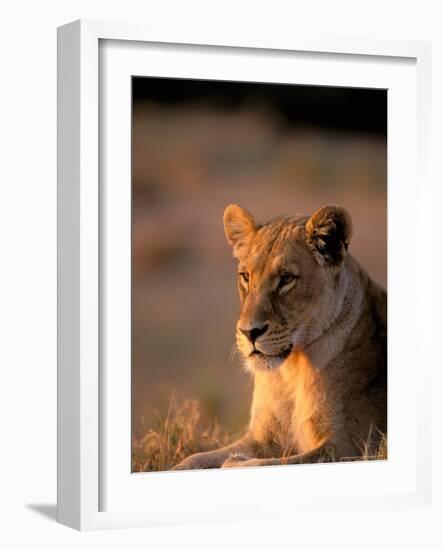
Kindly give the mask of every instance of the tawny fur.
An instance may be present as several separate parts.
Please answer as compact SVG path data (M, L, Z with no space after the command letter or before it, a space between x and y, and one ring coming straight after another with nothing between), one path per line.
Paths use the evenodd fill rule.
M376 448L382 433L386 435L387 427L386 294L347 251L352 232L352 224L349 214L342 208L332 205L320 209L312 216L277 220L258 227L252 216L242 208L232 205L226 209L224 217L226 236L239 263L239 289L242 307L237 325L237 344L254 379L254 388L249 427L242 439L224 448L190 456L178 465L176 469L243 467L353 459ZM240 329L248 330L267 325L267 330L252 343Z

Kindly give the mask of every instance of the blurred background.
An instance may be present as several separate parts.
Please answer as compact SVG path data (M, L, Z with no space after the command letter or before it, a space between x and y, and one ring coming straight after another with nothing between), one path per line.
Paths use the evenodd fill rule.
M179 399L197 399L200 404L202 417L208 421L217 418L223 427L234 433L247 424L252 388L251 378L241 368L238 358L231 358L239 301L236 285L236 265L224 236L222 221L223 209L232 202L247 208L261 223L279 215L308 214L330 201L346 207L354 219L354 237L349 250L366 267L373 278L385 287L387 279L387 91L379 90L133 77L133 226L132 369L132 429L134 438L140 437L157 422L158 413L165 417L173 391Z

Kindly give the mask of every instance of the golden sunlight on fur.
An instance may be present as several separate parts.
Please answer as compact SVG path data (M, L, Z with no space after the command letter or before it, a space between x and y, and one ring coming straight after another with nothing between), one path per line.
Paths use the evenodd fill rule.
M368 276L366 272L348 252L352 234L352 221L347 211L336 205L325 206L312 215L278 219L259 226L251 214L237 205L231 205L224 212L224 226L227 240L238 263L238 287L241 300L241 309L236 329L237 346L244 360L244 365L254 378L254 388L249 427L241 439L215 450L194 454L181 461L174 469L192 469L226 467L243 467L343 460L375 456L386 440L387 420L387 305L386 292Z

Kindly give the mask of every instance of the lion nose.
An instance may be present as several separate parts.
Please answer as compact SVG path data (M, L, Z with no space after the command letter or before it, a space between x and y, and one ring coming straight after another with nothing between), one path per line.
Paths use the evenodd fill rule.
M238 329L242 332L241 333L245 335L252 344L254 344L258 337L259 337L264 334L267 330L269 326L269 323L265 323L265 324L259 327L255 327L249 330L240 328Z

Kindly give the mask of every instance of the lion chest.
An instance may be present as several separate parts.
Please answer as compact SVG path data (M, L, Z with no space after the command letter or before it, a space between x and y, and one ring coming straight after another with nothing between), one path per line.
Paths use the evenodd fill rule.
M311 451L319 445L324 437L325 427L324 416L325 418L324 398L319 377L309 364L303 360L298 360L297 364L287 365L276 372L264 373L258 373L255 379L255 386L250 427L255 439L266 448L273 448L270 452L282 452L282 454L293 454Z

